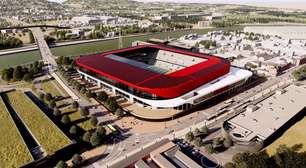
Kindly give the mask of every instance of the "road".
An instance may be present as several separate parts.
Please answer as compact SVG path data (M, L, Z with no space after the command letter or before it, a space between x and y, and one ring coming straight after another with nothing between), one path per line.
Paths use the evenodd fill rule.
M218 108L225 104L222 102L214 106L199 111L192 114L188 121L183 121L162 131L153 133L147 133L134 135L134 134L128 137L124 140L119 143L114 142L114 144L109 146L105 154L109 154L104 158L89 166L97 168L105 165L118 158L118 156L125 156L131 151L141 147L142 146L159 138L180 138L184 137L186 133L197 128L207 125L211 128L221 128L223 121L235 114L226 113L213 120L209 121L206 120L206 113L214 113ZM261 84L256 86L233 97L236 102L242 102L251 99L253 100L255 96L261 92L269 92L271 88L275 88L279 87L280 83L290 79L292 71L297 68L292 68L282 75L278 77L272 78ZM212 134L216 136L220 134L220 130ZM140 143L135 144L136 139ZM176 119L177 122L180 119Z

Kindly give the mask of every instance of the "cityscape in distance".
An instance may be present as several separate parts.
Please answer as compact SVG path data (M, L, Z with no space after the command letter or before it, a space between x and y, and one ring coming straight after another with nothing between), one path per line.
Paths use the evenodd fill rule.
M306 168L306 3L302 0L250 0L219 0L213 1L205 0L44 0L0 0L0 124L0 168L7 168L149 168Z

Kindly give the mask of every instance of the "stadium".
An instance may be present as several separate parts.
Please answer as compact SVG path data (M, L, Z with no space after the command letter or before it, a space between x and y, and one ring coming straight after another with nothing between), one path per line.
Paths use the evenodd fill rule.
M91 55L83 56L77 59L76 63L78 67L78 72L84 79L95 83L101 87L115 95L121 96L131 103L135 104L143 109L152 110L152 113L158 114L160 112L172 110L178 113L189 109L211 98L223 93L232 91L234 89L243 85L252 75L252 72L231 66L228 60L214 56L210 56L202 54L167 47L159 45L139 45L141 46L132 47ZM141 115L146 118L145 114L140 114L136 112L135 114ZM158 118L162 116L157 115L152 117Z

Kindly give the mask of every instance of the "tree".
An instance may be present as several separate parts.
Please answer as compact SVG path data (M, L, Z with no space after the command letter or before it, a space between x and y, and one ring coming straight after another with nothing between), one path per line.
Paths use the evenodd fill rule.
M56 103L55 100L51 100L49 104L49 107L53 109L54 108L56 107Z
M233 144L233 141L229 138L225 138L223 142L223 146L226 148L230 148Z
M71 123L71 120L69 116L68 115L64 115L61 120L61 121L63 124L67 124Z
M93 146L97 146L101 144L102 143L102 139L103 137L98 134L100 133L94 132L91 137L90 140L91 145Z
M99 93L98 94L97 100L98 98L98 100L103 102L107 101L108 97L107 93L103 91Z
M106 134L106 129L102 126L101 126L97 128L95 132L101 136L102 137L104 137Z
M63 63L64 56L61 56L57 58L56 62L60 65L64 64Z
M201 132L197 127L194 131L194 136L198 136L202 133Z
M98 122L97 117L93 116L90 118L90 122L93 126L97 126Z
M205 145L205 147L206 153L207 151L210 155L211 154L215 152L215 150L212 145L213 144L209 144Z
M86 92L86 88L83 86L80 91L81 94L85 94Z
M88 90L86 93L86 97L89 98L89 99L94 97L94 93L93 95L92 91Z
M117 102L114 98L113 99L112 97L108 99L106 103L107 103L108 106L110 111L115 112L119 107L119 106Z
M85 142L90 142L91 137L91 133L87 131L87 132L84 133L82 137L82 140Z
M203 144L202 139L199 137L197 137L194 141L194 143L197 147L201 147Z
M32 31L29 31L29 39L30 43L35 43L35 39L33 34Z
M20 69L23 69L18 67L14 69L13 74L13 80L16 81L20 81L22 78L23 77L22 70Z
M208 127L206 125L201 128L201 132L206 135L208 135L209 131Z
M69 134L76 135L78 134L78 127L74 125L72 126L71 127L69 131L71 133Z
M186 139L191 142L192 141L193 141L195 137L194 136L193 132L189 131L191 132L188 132L185 136Z
M61 115L61 111L59 109L55 109L53 113L54 116L60 116Z
M79 103L77 101L73 101L72 104L72 108L77 109L79 107Z
M31 73L27 73L23 76L23 80L27 82L30 82L31 81L33 76L32 77Z
M56 164L56 168L67 168L68 166L69 165L65 162L61 160Z
M39 93L39 99L42 101L44 101L45 97L45 94L43 93Z
M83 106L80 110L80 112L81 116L85 117L89 115L89 111L88 108L84 107Z
M46 101L49 102L53 99L52 94L50 93L46 93L45 98Z
M233 162L229 162L225 164L224 167L225 168L235 168L235 164L231 163Z
M74 154L72 158L72 164L75 166L79 166L81 163L82 165L83 159L79 154Z
M119 108L115 111L115 115L118 117L122 117L124 115L124 111L120 108Z
M9 69L4 69L2 72L2 79L6 81L10 81L12 78L12 71Z
M222 142L221 138L217 137L219 138L214 138L213 141L212 145L214 148L218 148L222 146L223 144L223 140Z

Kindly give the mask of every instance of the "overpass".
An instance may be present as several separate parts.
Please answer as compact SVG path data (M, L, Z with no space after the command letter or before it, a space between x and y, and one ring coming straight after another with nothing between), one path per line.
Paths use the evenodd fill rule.
M52 25L27 25L23 26L14 26L4 27L0 27L0 30L15 29L19 29L34 28L42 28L40 27L51 28L66 29L72 29L69 27L56 26Z
M74 92L74 91L69 88L63 81L56 72L57 64L53 55L47 43L44 38L44 35L40 28L32 28L31 30L33 34L36 39L37 45L41 55L42 59L44 62L48 67L48 71L53 78L54 76L54 79L58 81L58 82L63 88L71 97L71 98L75 100L79 100L79 98Z

